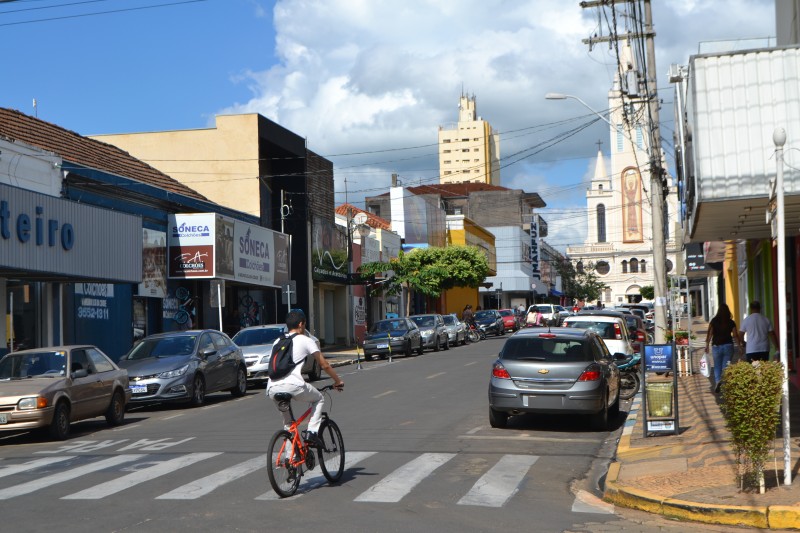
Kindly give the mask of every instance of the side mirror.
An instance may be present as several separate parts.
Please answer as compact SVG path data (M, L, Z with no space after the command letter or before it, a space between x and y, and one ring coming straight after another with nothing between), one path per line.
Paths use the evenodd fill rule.
M214 348L208 348L201 350L201 351L199 355L204 358L213 355L217 353L217 350Z
M72 379L83 378L88 376L88 371L85 369L81 369L75 371L71 373L71 377Z
M617 362L623 361L628 359L628 355L621 353L615 353L613 356L614 361Z

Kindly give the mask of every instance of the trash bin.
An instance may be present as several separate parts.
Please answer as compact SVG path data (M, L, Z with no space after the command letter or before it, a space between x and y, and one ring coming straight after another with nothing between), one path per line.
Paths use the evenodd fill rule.
M649 418L668 418L673 416L673 381L665 381L663 382L650 382L646 384L647 404Z

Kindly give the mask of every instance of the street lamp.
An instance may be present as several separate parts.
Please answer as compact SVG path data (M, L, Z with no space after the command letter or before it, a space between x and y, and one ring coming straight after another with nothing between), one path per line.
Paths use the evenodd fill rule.
M663 208L662 185L659 172L660 164L656 162L655 157L660 157L660 154L651 154L648 146L644 151L648 156L650 167L650 186L653 241L653 262L655 306L655 340L657 344L665 343L664 333L667 329L666 310L666 278L665 274L666 262L666 255L664 234L662 230L665 226L664 221ZM546 93L545 98L551 100L559 100L572 99L577 101L597 116L609 124L614 131L621 132L632 144L634 150L637 144L626 130L614 125L610 120L592 108L584 101L577 96L559 93Z

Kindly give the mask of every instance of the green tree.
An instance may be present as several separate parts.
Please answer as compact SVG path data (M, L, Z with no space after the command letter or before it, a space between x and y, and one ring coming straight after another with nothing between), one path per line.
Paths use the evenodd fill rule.
M410 293L415 290L429 297L437 297L444 290L456 287L477 287L482 284L489 273L489 267L487 257L479 248L470 246L451 246L443 248L436 247L413 250L407 253L401 252L398 257L388 262L366 263L360 267L359 272L364 275L375 275L381 273L389 273L389 280L376 286L376 290L392 295L400 294L404 287L408 288ZM411 299L410 294L407 300L406 314L410 314L410 305Z
M578 272L574 265L570 260L565 258L557 262L555 266L558 273L562 280L562 288L564 293L568 296L579 300L594 301L600 299L603 290L609 287L600 280L594 272L592 265L585 266L583 272Z
M654 285L648 285L640 287L640 294L644 300L653 300L655 295L654 294Z

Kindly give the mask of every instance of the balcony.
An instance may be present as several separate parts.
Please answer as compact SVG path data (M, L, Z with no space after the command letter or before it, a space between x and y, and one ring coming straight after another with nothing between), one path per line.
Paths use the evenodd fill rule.
M590 244L579 246L569 246L567 249L566 254L571 257L584 255L597 254L610 254L614 252L614 245L611 243L599 243L597 244Z

